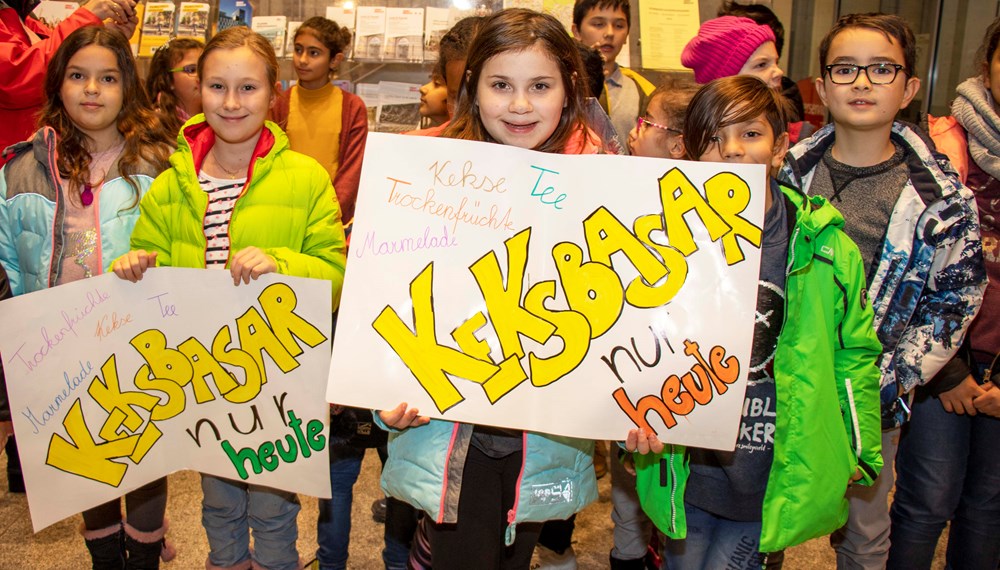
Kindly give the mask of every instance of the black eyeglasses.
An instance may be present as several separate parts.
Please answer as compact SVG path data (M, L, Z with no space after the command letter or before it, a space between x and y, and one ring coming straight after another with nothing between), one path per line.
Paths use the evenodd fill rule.
M903 65L892 63L876 63L867 65L845 64L836 64L826 65L824 68L833 83L842 85L853 84L860 75L860 71L864 70L868 81L874 85L883 85L893 83L897 76L898 72L904 69Z
M167 70L170 72L181 72L191 76L195 75L197 72L197 68L196 64L190 64L180 67Z
M637 119L637 129L642 131L643 124L648 125L652 127L670 132L678 135L682 135L684 133L682 131L677 129L656 123L640 115Z

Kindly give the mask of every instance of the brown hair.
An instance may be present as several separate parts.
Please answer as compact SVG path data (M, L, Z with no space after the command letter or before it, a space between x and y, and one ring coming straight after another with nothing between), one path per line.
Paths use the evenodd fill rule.
M237 49L245 46L264 61L268 80L268 88L273 94L278 74L278 63L273 46L268 40L258 33L245 26L237 26L221 31L210 40L199 58L197 67L199 80L203 80L204 63L211 52L222 49Z
M68 179L72 191L68 194L73 197L89 181L91 156L86 146L88 136L76 127L64 106L61 96L61 90L70 59L83 48L94 45L106 48L114 54L119 72L123 98L117 121L117 128L125 140L124 150L117 164L120 173L135 192L135 202L139 199L139 185L133 178L145 161L159 171L166 170L171 151L170 138L150 106L148 98L139 78L128 41L121 32L102 26L86 26L71 33L60 45L49 64L45 80L46 102L39 113L38 127L52 127L57 134L57 165L60 175Z
M150 99L167 132L177 134L183 123L177 115L178 98L174 92L173 74L170 70L176 66L184 57L187 52L194 50L203 50L205 46L200 40L189 38L174 38L155 51L150 63L149 74L146 81L146 89Z
M573 23L579 28L589 12L589 11L597 9L623 10L625 17L627 26L631 27L630 0L576 0L573 11Z
M832 41L839 33L852 28L863 28L872 30L882 33L887 40L896 42L901 48L904 54L904 72L911 77L915 77L916 55L916 43L912 30L905 20L895 15L876 13L865 13L861 14L849 14L841 17L821 41L819 48L819 58L821 77L826 75L827 58Z
M989 26L984 36L983 42L977 51L975 61L976 67L985 80L989 77L991 61L1000 44L1000 17Z
M343 53L351 41L351 32L345 27L341 27L335 22L324 17L316 16L308 19L299 27L295 34L296 39L303 33L308 33L313 36L323 44L330 52L331 61L338 54Z
M442 77L446 77L446 65L452 61L466 59L472 40L486 18L479 16L470 16L460 20L443 35L439 43L439 56L434 71Z
M666 80L655 89L648 99L648 106L657 105L667 117L669 126L681 130L686 120L688 107L693 97L699 90L700 86L687 77L668 76Z
M775 140L787 131L787 107L781 95L755 76L740 75L716 79L702 87L694 96L689 105L684 128L685 146L688 158L697 161L709 148L713 136L722 128L764 115L773 132Z
M488 17L482 25L469 48L466 66L468 76L462 80L464 88L460 93L454 118L442 136L459 139L497 142L486 130L481 119L477 102L477 91L479 78L486 63L495 56L511 51L523 51L538 45L557 63L567 100L556 129L548 139L534 150L545 152L562 153L574 132L587 132L583 103L583 89L580 84L583 73L581 60L574 43L560 22L552 16L530 10L513 8L501 11Z

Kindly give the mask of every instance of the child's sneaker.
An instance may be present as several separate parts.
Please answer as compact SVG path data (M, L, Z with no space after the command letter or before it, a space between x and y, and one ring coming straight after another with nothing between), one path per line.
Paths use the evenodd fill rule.
M532 562L530 566L531 570L577 570L577 563L574 549L570 546L561 554L539 544L534 550Z

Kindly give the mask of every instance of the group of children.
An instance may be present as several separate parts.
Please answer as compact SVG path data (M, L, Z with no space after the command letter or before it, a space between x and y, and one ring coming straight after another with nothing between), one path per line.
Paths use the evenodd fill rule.
M749 377L746 397L775 402L773 416L743 418L742 423L771 422L764 448L738 440L735 451L721 452L665 444L642 430L630 430L612 460L615 548L610 554L611 568L643 568L653 523L665 536L664 565L671 569L780 567L783 549L831 533L840 568L927 568L943 525L952 520L947 558L951 567L996 569L1000 557L1000 455L990 448L1000 433L1000 390L993 384L1000 337L990 304L999 277L997 206L1000 189L1000 21L990 28L981 51L980 74L960 85L953 118L933 119L929 131L894 120L919 90L913 33L901 18L879 14L847 15L822 39L817 87L832 122L792 147L789 130L796 113L784 95L774 27L732 14L706 21L683 54L699 85L679 79L655 89L638 74L614 63L631 26L629 0L576 0L572 36L604 57L603 89L591 88L578 45L556 18L521 8L461 21L441 40L441 60L421 93L429 128L414 134L490 142L550 153L595 154L611 148L588 117L588 97L598 100L631 155L767 166L768 174L759 287L776 293L784 305L779 322L754 328L752 360L769 363ZM205 44L174 39L156 53L144 90L125 36L112 26L85 26L65 37L48 64L37 133L8 149L0 178L0 294L20 295L111 271L133 282L158 265L229 270L235 286L271 272L329 280L338 307L367 126L361 99L330 84L350 35L328 19L312 17L295 33L293 63L299 82L285 93L276 92L278 65L270 42L246 28L225 29ZM597 497L593 441L425 418L405 402L373 417L389 434L382 479L397 536L387 531L386 567L527 568L547 521L568 520ZM207 569L296 569L304 564L296 550L298 501L295 494L203 474L203 521L210 548ZM124 518L119 500L84 512L84 537L96 568L155 568L174 554L165 540L165 478L126 494ZM331 436L334 498L321 508L319 568L346 567L350 492L361 464L356 442ZM561 500L537 504L520 500L532 487L557 481L573 487ZM9 405L0 397L0 437L11 434ZM886 504L897 474L891 517Z

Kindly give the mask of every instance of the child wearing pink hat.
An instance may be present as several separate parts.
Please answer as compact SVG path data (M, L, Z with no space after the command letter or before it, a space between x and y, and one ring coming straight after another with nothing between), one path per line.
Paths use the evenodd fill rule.
M749 18L733 16L722 16L702 23L696 36L689 41L682 52L681 61L684 66L693 70L697 82L703 84L719 78L735 75L754 75L775 89L779 89L783 72L778 66L779 57L775 42L775 35L769 26L758 24Z

